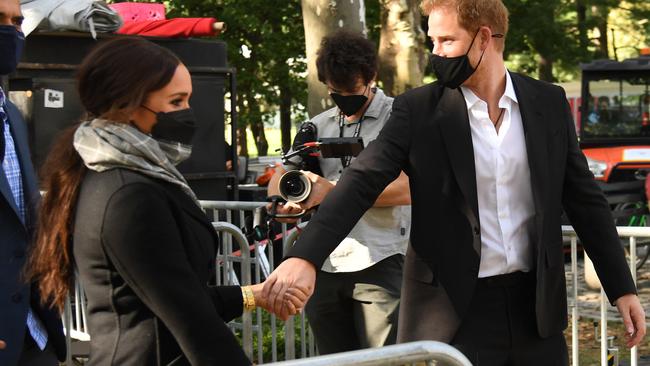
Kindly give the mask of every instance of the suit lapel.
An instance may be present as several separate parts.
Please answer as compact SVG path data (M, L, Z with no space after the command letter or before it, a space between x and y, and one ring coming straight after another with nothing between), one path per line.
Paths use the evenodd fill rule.
M548 196L547 192L548 170L547 160L548 154L547 135L544 123L542 111L544 98L539 98L536 89L532 88L519 74L511 73L513 84L517 97L524 130L530 172L531 182L535 211L536 243L540 243L543 231L544 211L544 204Z
M434 115L434 123L439 125L443 136L443 140L450 159L450 164L457 182L473 217L469 217L470 221L474 222L478 222L478 206L475 168L473 147L468 114L465 100L460 90L453 90L445 88L437 105Z

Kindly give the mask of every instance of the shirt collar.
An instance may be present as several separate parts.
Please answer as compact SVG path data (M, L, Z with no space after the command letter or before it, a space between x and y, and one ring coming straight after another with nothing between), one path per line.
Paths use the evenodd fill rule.
M384 101L387 97L383 91L379 88L377 88L374 96L364 115L364 119L370 117L375 119L379 118L379 116L382 110L382 106L384 103ZM330 109L329 117L334 118L338 117L340 111L337 107L333 107L335 108Z
M511 76L508 70L506 68L506 86L504 94L501 99L505 97L509 98L512 102L518 103L518 100L516 95L511 77Z
M519 103L517 98L509 71L505 68L506 83L505 90L499 101L499 108L510 108L510 102ZM469 110L477 103L482 100L470 89L464 86L461 86L462 93L466 102L467 108ZM511 100L509 103L507 99Z

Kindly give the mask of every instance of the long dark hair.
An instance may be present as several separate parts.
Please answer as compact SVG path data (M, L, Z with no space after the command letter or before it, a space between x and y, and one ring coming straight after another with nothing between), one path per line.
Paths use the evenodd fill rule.
M26 269L28 280L37 282L43 302L62 311L66 297L73 282L72 247L76 206L81 184L87 170L81 158L73 146L73 140L77 125L62 132L54 144L42 168L42 188L47 192L43 198L40 206L35 240ZM77 76L78 94L89 118L100 117L120 122L127 122L129 116L138 106L142 105L149 94L162 88L170 82L180 61L172 52L144 39L132 37L118 37L100 43L85 57L79 68Z

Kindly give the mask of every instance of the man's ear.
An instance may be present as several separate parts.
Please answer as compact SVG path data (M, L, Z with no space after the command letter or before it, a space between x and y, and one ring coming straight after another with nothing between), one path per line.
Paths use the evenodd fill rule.
M486 50L492 37L492 32L490 28L486 26L481 26L479 31L480 47L481 51L482 51Z

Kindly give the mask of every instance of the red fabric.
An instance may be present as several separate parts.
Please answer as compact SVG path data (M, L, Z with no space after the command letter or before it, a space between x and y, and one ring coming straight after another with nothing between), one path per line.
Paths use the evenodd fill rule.
M126 2L110 4L108 5L112 10L116 11L125 22L139 21L158 20L166 19L165 12L166 12L164 4L158 3L148 3Z
M146 36L159 37L167 37L171 38L178 37L190 37L213 36L217 34L212 25L216 22L216 18L173 18L175 19L145 21L127 22L116 32L122 34Z

